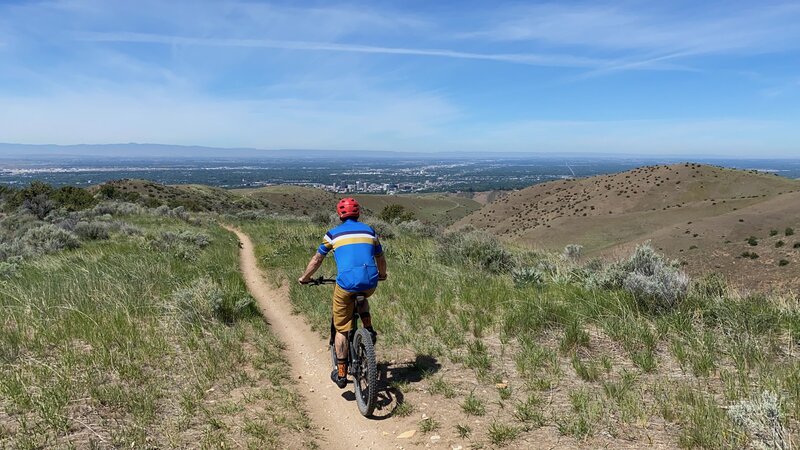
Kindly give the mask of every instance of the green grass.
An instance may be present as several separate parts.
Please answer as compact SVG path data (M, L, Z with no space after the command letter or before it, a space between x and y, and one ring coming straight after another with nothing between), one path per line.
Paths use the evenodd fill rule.
M461 405L462 409L466 414L476 416L482 416L486 414L486 409L483 401L472 393L470 393L464 400Z
M389 280L381 285L371 301L373 322L381 334L382 348L400 348L442 360L474 373L480 386L459 403L464 416L484 414L503 423L516 422L523 434L552 419L563 434L579 439L591 439L602 429L634 439L642 434L624 431L642 427L653 414L674 423L688 437L696 430L730 437L738 433L731 421L722 420L702 422L697 414L725 407L726 398L737 398L769 387L787 393L784 405L788 427L796 431L800 410L800 388L793 388L800 370L787 354L790 336L796 344L800 331L800 304L790 296L778 302L765 298L734 298L725 287L713 290L700 285L673 309L655 312L641 306L629 292L585 287L583 270L557 257L508 248L519 267L536 267L542 259L551 265L542 284L516 285L509 273L482 270L471 261L439 258L436 239L398 231L383 242L389 264ZM289 218L240 223L255 240L260 264L293 280L301 272L327 229L306 221ZM323 335L328 331L330 289L290 286L293 305ZM670 382L675 362L691 382L684 388L707 398L691 407L664 401L658 387ZM430 393L449 399L455 395L448 377L439 374L429 379ZM520 380L511 380L515 391L498 392L494 387L508 361L513 363ZM569 409L524 398L547 398L567 389L571 392ZM670 444L716 448L713 440L681 438L676 434ZM327 275L335 274L333 261L326 261L321 271ZM725 382L709 383L725 370Z
M424 419L420 422L419 427L421 432L426 433L438 430L440 426L439 422L432 418L429 417Z
M266 447L294 433L307 433L310 425L296 394L291 390L279 344L254 309L238 271L236 242L220 227L193 227L175 219L138 216L122 218L152 233L185 230L209 235L210 245L193 251L191 263L177 252L149 249L147 237L128 237L116 234L104 242L85 242L80 249L27 260L16 277L0 282L0 305L4 313L0 339L0 400L3 431L0 442L5 447L46 447L110 445L124 447L160 446L233 445L235 441ZM241 421L247 421L243 434L230 428ZM246 398L229 398L233 390L249 394ZM241 412L248 409L263 408L262 415Z

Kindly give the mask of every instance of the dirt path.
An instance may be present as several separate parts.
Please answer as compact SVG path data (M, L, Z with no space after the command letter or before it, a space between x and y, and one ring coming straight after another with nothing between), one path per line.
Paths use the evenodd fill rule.
M291 365L292 376L297 382L298 392L304 397L307 410L317 432L326 441L321 447L329 449L372 448L376 449L399 448L409 443L397 440L395 436L403 432L398 421L369 419L360 416L352 394L352 384L345 390L338 389L330 380L330 360L327 343L318 336L300 316L293 315L286 287L278 288L266 281L257 263L252 242L247 235L235 228L226 226L228 230L236 234L242 245L240 256L241 269L249 291L256 300L264 317L277 337L285 344L285 354Z

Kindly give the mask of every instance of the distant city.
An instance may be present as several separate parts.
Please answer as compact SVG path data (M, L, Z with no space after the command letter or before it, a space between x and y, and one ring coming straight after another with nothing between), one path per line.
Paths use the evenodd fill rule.
M139 158L135 159L88 157L52 158L0 158L0 184L23 186L35 180L57 185L91 186L111 180L129 178L150 180L165 184L202 184L228 188L250 188L274 185L293 185L310 186L338 193L375 193L388 194L501 190L516 189L548 181L620 172L645 165L683 162L686 158L625 158L599 157L569 158L543 157L488 159L450 157L446 159L400 157L350 162L343 158L292 159L288 158ZM800 160L739 160L709 159L693 161L735 168L757 170L791 178L800 178Z

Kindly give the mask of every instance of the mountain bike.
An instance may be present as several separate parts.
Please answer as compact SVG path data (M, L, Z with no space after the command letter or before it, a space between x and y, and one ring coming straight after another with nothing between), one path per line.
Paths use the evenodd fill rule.
M378 377L375 350L372 337L368 330L359 326L359 310L366 299L364 295L354 294L352 298L356 303L353 316L354 324L354 329L349 332L347 337L348 343L348 353L347 357L348 369L348 375L352 376L358 409L363 416L368 417L372 415L376 405L378 390ZM337 370L337 358L334 344L336 331L331 318L331 331L329 341L330 352L333 369ZM313 285L334 284L336 279L327 279L321 276L304 284Z

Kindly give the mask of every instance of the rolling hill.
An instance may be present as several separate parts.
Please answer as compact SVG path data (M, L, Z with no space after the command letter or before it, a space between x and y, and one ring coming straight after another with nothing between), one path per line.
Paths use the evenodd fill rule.
M387 205L400 204L413 213L415 218L430 223L448 225L481 208L481 203L471 198L439 194L397 195L362 194L337 194L310 187L279 185L250 189L226 189L196 184L166 185L146 180L124 179L109 182L89 188L93 194L104 188L107 196L122 200L134 201L150 207L165 205L173 208L179 206L195 212L228 212L252 209L263 209L279 214L311 215L318 212L333 212L336 202L344 196L353 196L359 200L370 215L378 215Z
M572 243L582 244L587 255L617 255L629 250L634 245L648 240L670 256L681 259L691 273L719 271L747 286L799 284L798 271L791 268L800 264L800 249L794 248L796 240L793 231L800 228L800 182L757 172L686 163L673 165L649 166L618 174L552 182L533 186L504 196L457 222L455 227L469 225L535 248L556 249Z
M332 212L337 201L344 196L353 196L364 206L369 214L378 214L387 206L393 204L400 204L413 213L415 218L432 223L449 224L479 209L481 204L472 199L450 196L441 194L399 195L360 194L337 194L314 188L295 186L271 186L257 189L240 189L229 191L248 198L271 205L271 208L277 208L282 211L306 214L321 210Z

